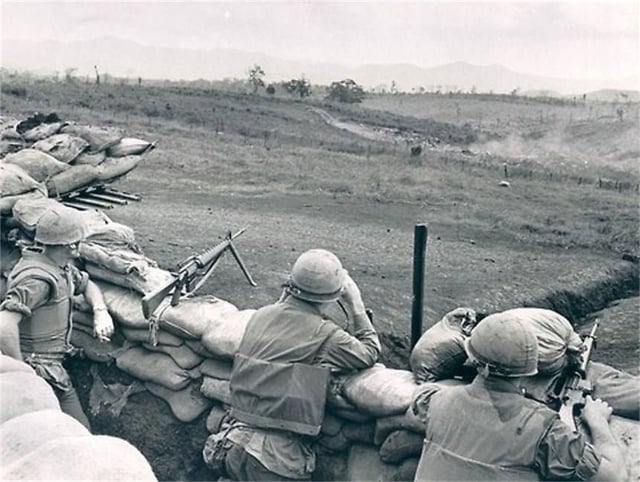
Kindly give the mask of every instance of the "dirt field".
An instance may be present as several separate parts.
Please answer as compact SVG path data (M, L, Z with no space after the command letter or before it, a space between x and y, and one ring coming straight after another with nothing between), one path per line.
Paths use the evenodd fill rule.
M432 111L411 112L407 103L380 110L394 99L381 99L374 109L314 104L312 108L325 110L343 125L334 127L303 102L186 88L137 88L130 86L78 86L59 84L25 85L26 95L2 94L3 113L21 117L34 111L56 111L61 117L91 124L119 126L130 136L159 141L157 149L114 187L145 196L143 201L107 211L112 220L132 226L145 253L166 269L220 241L227 231L249 228L235 243L259 287L251 288L229 256L200 292L211 293L243 308L256 308L275 300L294 260L307 248L322 247L335 251L360 286L385 342L382 361L393 367L407 367L412 297L413 230L416 223L428 223L425 299L425 329L454 307L469 306L483 313L522 305L551 307L581 326L589 315L606 308L613 301L638 295L638 265L622 259L623 253L638 254L638 173L636 168L640 149L628 139L628 132L638 132L638 123L631 120L615 129L614 119L593 119L592 127L576 133L576 125L554 124L544 131L558 130L563 152L510 153L510 140L528 135L546 104L516 104L522 121L493 128L486 120L476 128L477 102L473 99L438 99ZM205 475L199 455L205 435L196 423L184 427L171 420L167 407L147 393L134 395L118 420L102 413L93 420L100 433L124 434L152 458L160 479L200 480ZM608 342L597 349L599 359L626 369L638 366L638 315L636 302L625 304L625 316L608 315ZM369 132L382 126L425 137L450 138L417 157L409 156L409 145L397 140L367 138L340 127L357 125ZM86 403L91 382L86 365L72 368ZM508 119L511 105L502 101L491 104L492 113ZM574 106L557 106L547 115L568 118ZM509 169L509 187L500 187L505 162ZM139 416L150 407L159 414L156 421ZM494 143L490 154L481 153L490 136ZM600 126L622 135L601 136ZM575 154L581 162L564 162ZM599 156L606 151L606 166ZM597 184L600 177L612 183Z

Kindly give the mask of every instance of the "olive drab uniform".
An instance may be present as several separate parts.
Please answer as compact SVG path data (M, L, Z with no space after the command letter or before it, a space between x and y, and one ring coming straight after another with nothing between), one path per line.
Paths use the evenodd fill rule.
M25 250L22 257L9 274L7 294L0 308L19 313L23 316L19 326L19 341L23 360L33 368L37 374L51 385L60 403L62 411L74 417L90 430L90 425L81 405L71 379L63 364L66 355L74 351L70 341L71 331L72 299L73 295L84 290L88 277L70 264L62 268L52 260L40 252ZM40 299L44 292L37 295L24 293L20 288L34 282L45 283L49 287L47 297Z
M488 390L482 377L477 377L471 385L439 391L432 396L427 413L426 436L422 454L415 477L415 481L451 481L472 480L519 481L540 480L536 465L537 452L541 440L558 417L557 413L534 401L526 399L520 392ZM454 424L451 420L452 413L458 418Z
M294 462L280 465L275 462L278 458L278 445L274 449L273 460L265 460L265 456L258 447L249 442L245 448L246 452L257 459L271 471L284 477L295 478L307 478L315 467L315 456L311 450L307 450L307 436L318 435L324 417L325 403L330 371L327 367L314 366L316 355L329 337L339 329L336 325L321 318L317 308L305 302L290 297L284 302L260 308L250 319L235 359L230 382L232 401L232 417L252 427L277 433L290 433L292 445L281 450L292 450L280 458Z
M33 310L30 316L25 316L20 325L20 346L23 357L38 356L43 356L62 359L70 348L72 300L74 286L70 271L59 267L47 257L39 253L26 251L8 276L8 285L9 291L26 279L33 278L46 282L50 288L50 295L48 301L43 305Z
M306 305L296 300L268 306L257 311L250 320L234 361L234 369L230 380L232 399L232 415L238 420L263 428L276 428L306 435L318 435L323 418L330 369L313 366L314 359L321 346L338 327L331 322L322 319L310 308L307 314L299 309Z

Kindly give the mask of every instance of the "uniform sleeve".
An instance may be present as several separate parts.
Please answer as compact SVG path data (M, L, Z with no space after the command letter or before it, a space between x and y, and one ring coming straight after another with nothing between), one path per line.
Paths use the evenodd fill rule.
M24 316L31 316L33 310L41 306L47 302L49 298L51 289L48 283L43 280L35 278L26 278L19 283L9 287L4 302L0 305L0 309L20 313Z
M440 386L435 383L422 383L414 395L414 397L406 413L407 418L420 423L426 425L428 418L429 405L432 398L441 388Z
M598 470L601 460L594 447L588 442L583 434L572 431L561 419L556 419L549 429L539 445L536 457L536 464L540 473L545 480L589 480Z
M361 330L352 335L341 329L336 329L328 338L320 349L316 357L316 364L344 371L360 370L373 366L377 360L381 350L381 347L377 333L372 330Z
M88 273L81 271L76 267L70 264L69 267L74 287L74 295L83 294L86 289L89 278Z

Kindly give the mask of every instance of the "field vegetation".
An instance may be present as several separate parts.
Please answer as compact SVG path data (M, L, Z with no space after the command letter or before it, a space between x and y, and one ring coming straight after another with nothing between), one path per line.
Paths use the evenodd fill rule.
M546 300L550 292L583 291L603 282L616 285L600 295L579 298L585 306L563 310L575 320L637 287L637 270L620 258L638 256L638 162L640 158L638 104L600 103L585 99L565 101L482 94L367 94L360 105L347 105L328 101L317 92L302 99L279 92L253 94L249 84L245 93L186 83L164 85L64 82L4 75L1 98L2 114L21 118L36 112L54 112L67 121L121 127L129 136L158 141L156 151L115 187L144 195L144 201L110 210L109 217L134 227L146 254L166 268L218 241L228 229L250 228L236 243L261 287L251 290L229 260L220 267L216 278L205 289L246 309L274 301L292 262L300 252L316 246L336 250L359 283L389 344L405 354L411 303L411 261L414 223L429 224L425 326L457 306L466 305L485 311Z

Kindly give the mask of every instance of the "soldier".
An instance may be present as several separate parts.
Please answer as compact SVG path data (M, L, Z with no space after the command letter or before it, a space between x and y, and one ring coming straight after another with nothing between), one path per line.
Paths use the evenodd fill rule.
M410 414L423 420L426 424L425 442L415 478L416 481L468 480L625 480L624 458L607 423L613 410L604 402L588 397L581 416L592 436L591 444L580 431L574 431L560 419L558 413L537 401L525 398L520 382L538 372L538 344L535 334L529 326L521 320L511 318L507 312L490 315L479 323L465 343L465 349L470 360L477 367L478 375L470 385L441 389L434 384L425 385L422 393L416 397L410 409Z
M259 309L250 320L235 358L230 382L232 397L232 415L236 421L220 441L219 433L211 436L207 443L218 441L223 453L205 448L205 461L223 458L227 475L236 480L307 480L315 470L315 453L312 447L314 436L318 434L324 417L326 394L331 371L354 371L372 366L377 360L381 348L378 336L366 313L360 290L333 253L318 248L302 253L295 263L285 287L285 296L278 302ZM322 316L324 311L340 297L354 315L354 331L353 336Z
M0 306L0 349L2 353L25 362L35 369L36 373L50 384L59 400L62 411L72 416L89 428L89 422L83 411L69 375L63 365L63 361L72 348L69 342L71 331L72 295L83 293L88 303L92 306L94 315L94 331L99 340L108 341L113 332L114 325L105 305L101 290L82 272L71 263L78 254L78 244L84 237L83 225L77 219L66 213L47 211L36 223L34 245L23 250L22 257L10 272L7 282L7 296Z

